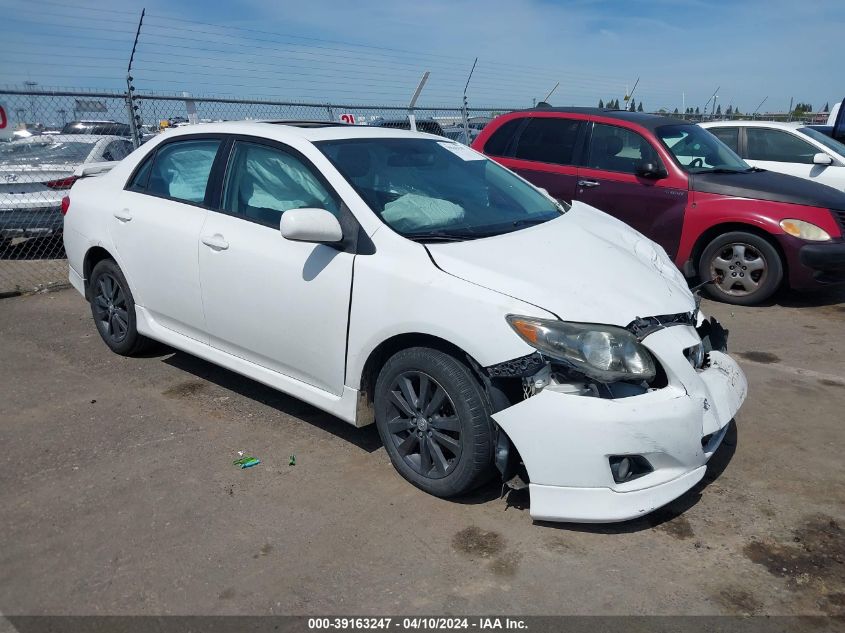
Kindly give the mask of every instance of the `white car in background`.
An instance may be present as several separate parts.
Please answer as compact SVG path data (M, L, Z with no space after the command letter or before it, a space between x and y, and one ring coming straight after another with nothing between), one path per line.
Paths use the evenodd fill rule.
M5 250L12 239L18 237L42 237L60 233L62 226L61 199L78 177L75 172L83 166L121 160L134 150L131 141L119 136L75 135L39 135L0 144L0 250Z
M715 121L700 124L727 145L753 167L800 177L845 191L845 144L801 123L789 123L758 121Z
M153 338L284 391L359 427L375 422L390 459L402 477L431 494L448 497L464 494L498 474L506 481L529 482L533 518L572 521L618 521L641 516L675 499L698 483L747 393L746 378L725 350L725 332L714 320L703 318L682 274L659 246L621 222L580 202L566 207L480 153L444 137L389 128L325 123L228 122L180 128L156 137L104 175L77 180L63 204L70 283L90 302L94 322L105 344L118 354L134 355Z

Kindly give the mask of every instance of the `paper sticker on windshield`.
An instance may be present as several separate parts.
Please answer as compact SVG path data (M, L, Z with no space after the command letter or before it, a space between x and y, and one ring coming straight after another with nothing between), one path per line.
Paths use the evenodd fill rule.
M462 159L466 161L485 160L485 156L482 155L459 143L451 142L438 142L438 144Z

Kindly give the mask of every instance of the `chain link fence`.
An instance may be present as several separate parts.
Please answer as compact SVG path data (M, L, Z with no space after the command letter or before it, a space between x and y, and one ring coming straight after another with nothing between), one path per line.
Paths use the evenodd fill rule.
M62 243L61 200L72 186L74 169L85 163L118 160L131 151L130 107L124 92L61 91L0 89L0 100L14 133L12 142L0 142L0 295L37 291L67 285L67 264ZM408 108L389 106L291 102L229 98L203 98L186 95L153 95L136 93L133 98L141 119L140 138L143 143L167 128L195 123L243 119L340 120L356 124L409 128ZM471 142L489 119L514 108L471 108L467 110L467 128L464 132L463 111L459 108L418 108L413 111L419 130L440 134L464 142Z
M216 97L195 97L186 93L165 95L134 93L134 101L128 102L126 93L117 92L63 91L0 89L0 101L16 137L12 142L0 142L0 295L41 290L65 285L67 281L67 264L62 244L61 200L72 184L74 169L85 163L120 159L131 150L131 111L140 116L139 141L144 142L168 127L215 121L254 119L313 120L340 120L361 125L410 128L407 107L351 104L307 103ZM419 130L445 136L464 143L471 143L486 123L497 115L518 108L510 107L467 108L417 107L413 112ZM660 112L696 122L708 117L702 115ZM766 119L789 117L767 113ZM748 115L735 115L730 118L752 118Z

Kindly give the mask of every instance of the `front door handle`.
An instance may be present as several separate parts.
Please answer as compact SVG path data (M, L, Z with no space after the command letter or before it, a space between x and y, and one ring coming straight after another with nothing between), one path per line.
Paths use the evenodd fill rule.
M219 234L208 236L202 236L201 239L202 243L208 246L214 250L219 251L228 249L229 243Z
M119 220L120 222L124 223L128 222L132 220L132 216L129 212L129 209L122 209L124 210L114 212L113 214L115 218Z
M586 180L582 179L577 182L578 187L585 187L590 188L600 186L601 182L594 180Z

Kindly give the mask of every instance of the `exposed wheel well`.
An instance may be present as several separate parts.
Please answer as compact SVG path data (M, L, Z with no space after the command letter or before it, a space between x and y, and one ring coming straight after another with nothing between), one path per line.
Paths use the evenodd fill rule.
M96 246L89 249L85 256L83 264L83 276L85 285L86 297L90 299L88 296L89 288L89 282L92 270L99 262L105 259L114 259L106 249Z
M470 355L459 347L441 338L432 335L420 333L406 333L389 338L380 344L371 352L364 365L361 378L358 402L357 425L361 426L374 422L373 390L380 371L389 358L400 350L412 347L429 347L451 355L469 368L479 381L483 391L487 396L491 413L510 405L503 392L493 385L477 361ZM504 431L494 424L496 443L494 463L502 474L504 480L512 477L521 461L518 450L511 442ZM523 480L527 481L527 472Z
M469 366L469 355L459 347L441 338L432 335L420 333L406 333L391 337L380 344L371 352L364 365L360 383L360 390L365 397L368 405L372 405L373 399L373 390L379 373L384 365L391 356L401 350L413 347L428 347L442 351L451 355L461 362Z
M691 254L691 261L697 277L698 276L699 260L704 250L710 242L718 236L722 234L734 231L741 231L753 234L764 239L774 247L780 257L784 272L784 278L788 278L788 263L781 247L777 240L769 233L763 229L753 225L741 223L726 223L713 226L703 232L696 242Z

